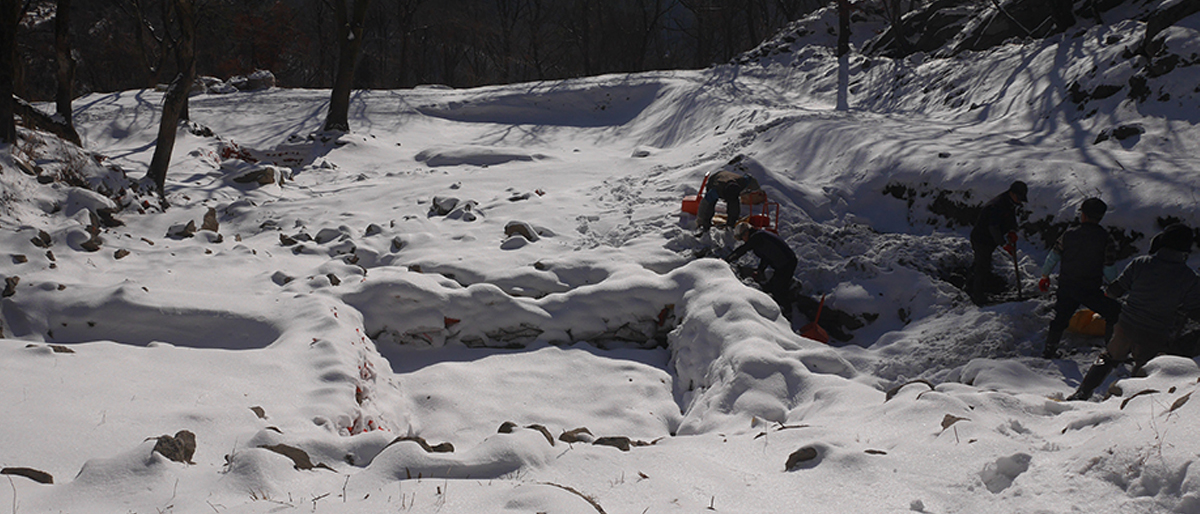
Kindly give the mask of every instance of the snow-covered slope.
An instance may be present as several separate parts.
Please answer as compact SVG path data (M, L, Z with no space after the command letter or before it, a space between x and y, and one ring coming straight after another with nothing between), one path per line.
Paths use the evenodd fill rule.
M120 168L139 178L152 154L161 95L150 90L90 95L77 101L76 123L89 149L104 160L28 142L0 153L0 273L9 285L0 310L0 402L10 421L0 433L0 468L33 468L53 475L53 486L16 476L0 498L18 512L273 512L281 510L463 512L1012 512L1069 511L1197 512L1200 489L1192 466L1200 448L1190 433L1200 414L1191 398L1200 370L1189 357L1161 357L1149 365L1147 377L1118 380L1121 396L1097 403L1055 401L1074 387L1100 341L1076 334L1064 341L1073 358L1049 362L1037 358L1052 298L1031 291L1048 232L1068 221L1084 195L1104 196L1131 253L1143 249L1160 215L1198 225L1195 91L1177 85L1197 68L1187 64L1147 83L1157 96L1071 99L1072 83L1089 92L1137 74L1117 53L1145 27L1136 19L953 57L851 58L850 111L834 111L837 71L823 30L798 31L831 19L825 12L799 23L786 50L707 70L637 74L459 90L362 91L351 104L352 134L318 134L328 92L285 89L191 98L195 132L181 131L167 185L169 210L121 179ZM719 260L694 256L729 251L734 241L721 229L697 240L679 203L704 177L737 157L782 207L780 231L800 257L801 291L861 325L832 347L798 336L805 314L789 322L768 296L744 284ZM952 283L971 258L963 218L1017 178L1031 189L1020 263L1028 299L980 309ZM165 459L152 437L194 432L197 447L189 465ZM1193 15L1171 29L1171 48L1191 49L1200 19ZM1096 142L1100 132L1139 125L1141 134ZM47 179L22 174L18 160Z

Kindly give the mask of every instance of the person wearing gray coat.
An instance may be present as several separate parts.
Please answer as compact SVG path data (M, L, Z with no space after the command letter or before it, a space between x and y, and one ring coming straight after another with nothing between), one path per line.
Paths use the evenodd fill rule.
M1166 349L1175 331L1179 310L1191 313L1200 312L1200 277L1185 263L1195 237L1192 230L1181 224L1172 224L1151 241L1151 254L1133 259L1108 288L1108 294L1113 297L1125 297L1112 337L1105 350L1085 375L1078 388L1067 400L1087 400L1115 367L1132 357L1133 373L1137 373L1150 359Z

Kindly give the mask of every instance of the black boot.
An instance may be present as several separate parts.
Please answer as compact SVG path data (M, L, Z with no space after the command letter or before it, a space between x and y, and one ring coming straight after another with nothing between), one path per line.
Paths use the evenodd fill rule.
M1056 332L1052 331L1048 333L1042 354L1042 358L1050 360L1060 358L1061 356L1058 350L1058 346L1063 334L1062 332Z
M1104 381L1115 366L1107 354L1102 354L1088 371L1075 392L1066 399L1069 401L1086 401L1092 396L1094 389Z

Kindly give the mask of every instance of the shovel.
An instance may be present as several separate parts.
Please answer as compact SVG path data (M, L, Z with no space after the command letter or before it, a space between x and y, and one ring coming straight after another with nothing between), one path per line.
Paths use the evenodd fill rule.
M1022 299L1022 290L1021 275L1018 263L1015 249L1010 255L1012 259L1014 266L1015 278L1016 296L1018 301Z
M828 344L830 338L827 332L818 324L825 300L825 295L822 295L817 312L813 320L809 323L801 328L800 334L804 337L824 343Z

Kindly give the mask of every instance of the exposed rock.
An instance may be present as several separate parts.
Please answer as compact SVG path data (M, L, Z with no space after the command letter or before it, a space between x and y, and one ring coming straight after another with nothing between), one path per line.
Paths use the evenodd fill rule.
M329 279L331 285L336 286L340 285L341 281L337 275L333 273L329 273L325 276Z
M41 248L49 248L52 244L52 239L50 235L43 230L38 230L37 236L31 239L31 243L35 246Z
M268 89L275 87L276 83L276 78L273 73L267 70L256 70L248 76L238 89L242 91L256 91Z
M71 354L76 353L72 348L65 346L52 344L47 346L53 351L51 352L56 353Z
M531 424L525 428L536 430L543 434L551 446L555 446L556 445L553 437L545 426L538 424Z
M114 252L114 258L118 260L122 259L127 256L130 255L130 251L126 249L119 249Z
M30 479L42 484L53 484L53 477L48 473L35 469L24 467L6 467L0 470L0 474L22 476Z
M293 238L285 234L280 234L279 238L281 246L288 247L297 244L297 241Z
M166 236L171 238L178 239L190 238L194 236L196 232L196 225L194 221L189 221L185 224L181 223L173 225L167 231Z
M807 467L804 465L818 458L819 454L816 448L810 446L806 446L790 454L786 462L785 467L785 471L793 471L802 467Z
M509 421L504 421L498 429L498 433L512 433L514 429L518 426L516 423Z
M402 436L394 439L385 446L385 448L394 444L405 441L409 441L417 443L423 450L429 453L452 453L454 449L453 445L448 442L444 442L437 445L431 445L419 436Z
M16 287L20 280L19 276L5 277L5 287L2 293L0 293L0 297L10 297L14 295L16 291Z
M458 204L460 199L453 197L445 197L435 196L432 200L430 209L430 213L434 215L443 216L448 215Z
M166 435L158 436L157 441L152 451L159 453L168 459L173 461L190 464L194 464L192 458L196 449L196 442L194 433L187 430L181 430L173 436Z
M372 223L366 229L364 233L364 237L368 237L382 233L383 229L380 225Z
M317 244L325 244L332 241L347 237L349 236L342 229L324 228L317 233L314 239Z
M255 414L259 419L266 419L265 410L260 406L255 406L250 408Z
M318 468L334 471L331 467L322 463L313 464L309 455L304 450L281 443L273 445L260 445L259 448L266 449L284 456L292 460L296 470L310 470Z
M563 432L559 437L559 440L568 443L574 443L578 442L585 443L592 443L595 439L591 432L586 427L581 427L572 430Z
M285 285L295 279L294 278L281 271L276 271L271 277L272 281L278 285L281 286Z
M518 235L531 242L537 241L540 238L535 229L528 223L520 221L510 221L505 226L504 230L505 236L511 236Z
M22 264L28 262L27 256L23 254L12 254L12 260L14 264Z
M630 438L623 436L607 436L595 439L592 444L597 445L609 446L617 448L623 451L629 451L631 447L631 442Z
M277 176L276 172L277 168L273 166L265 165L264 166L254 167L247 171L233 177L232 180L237 183L248 184L268 185L276 182Z
M215 208L209 207L202 220L201 230L208 230L214 232L219 232L219 223L217 219L217 213Z

